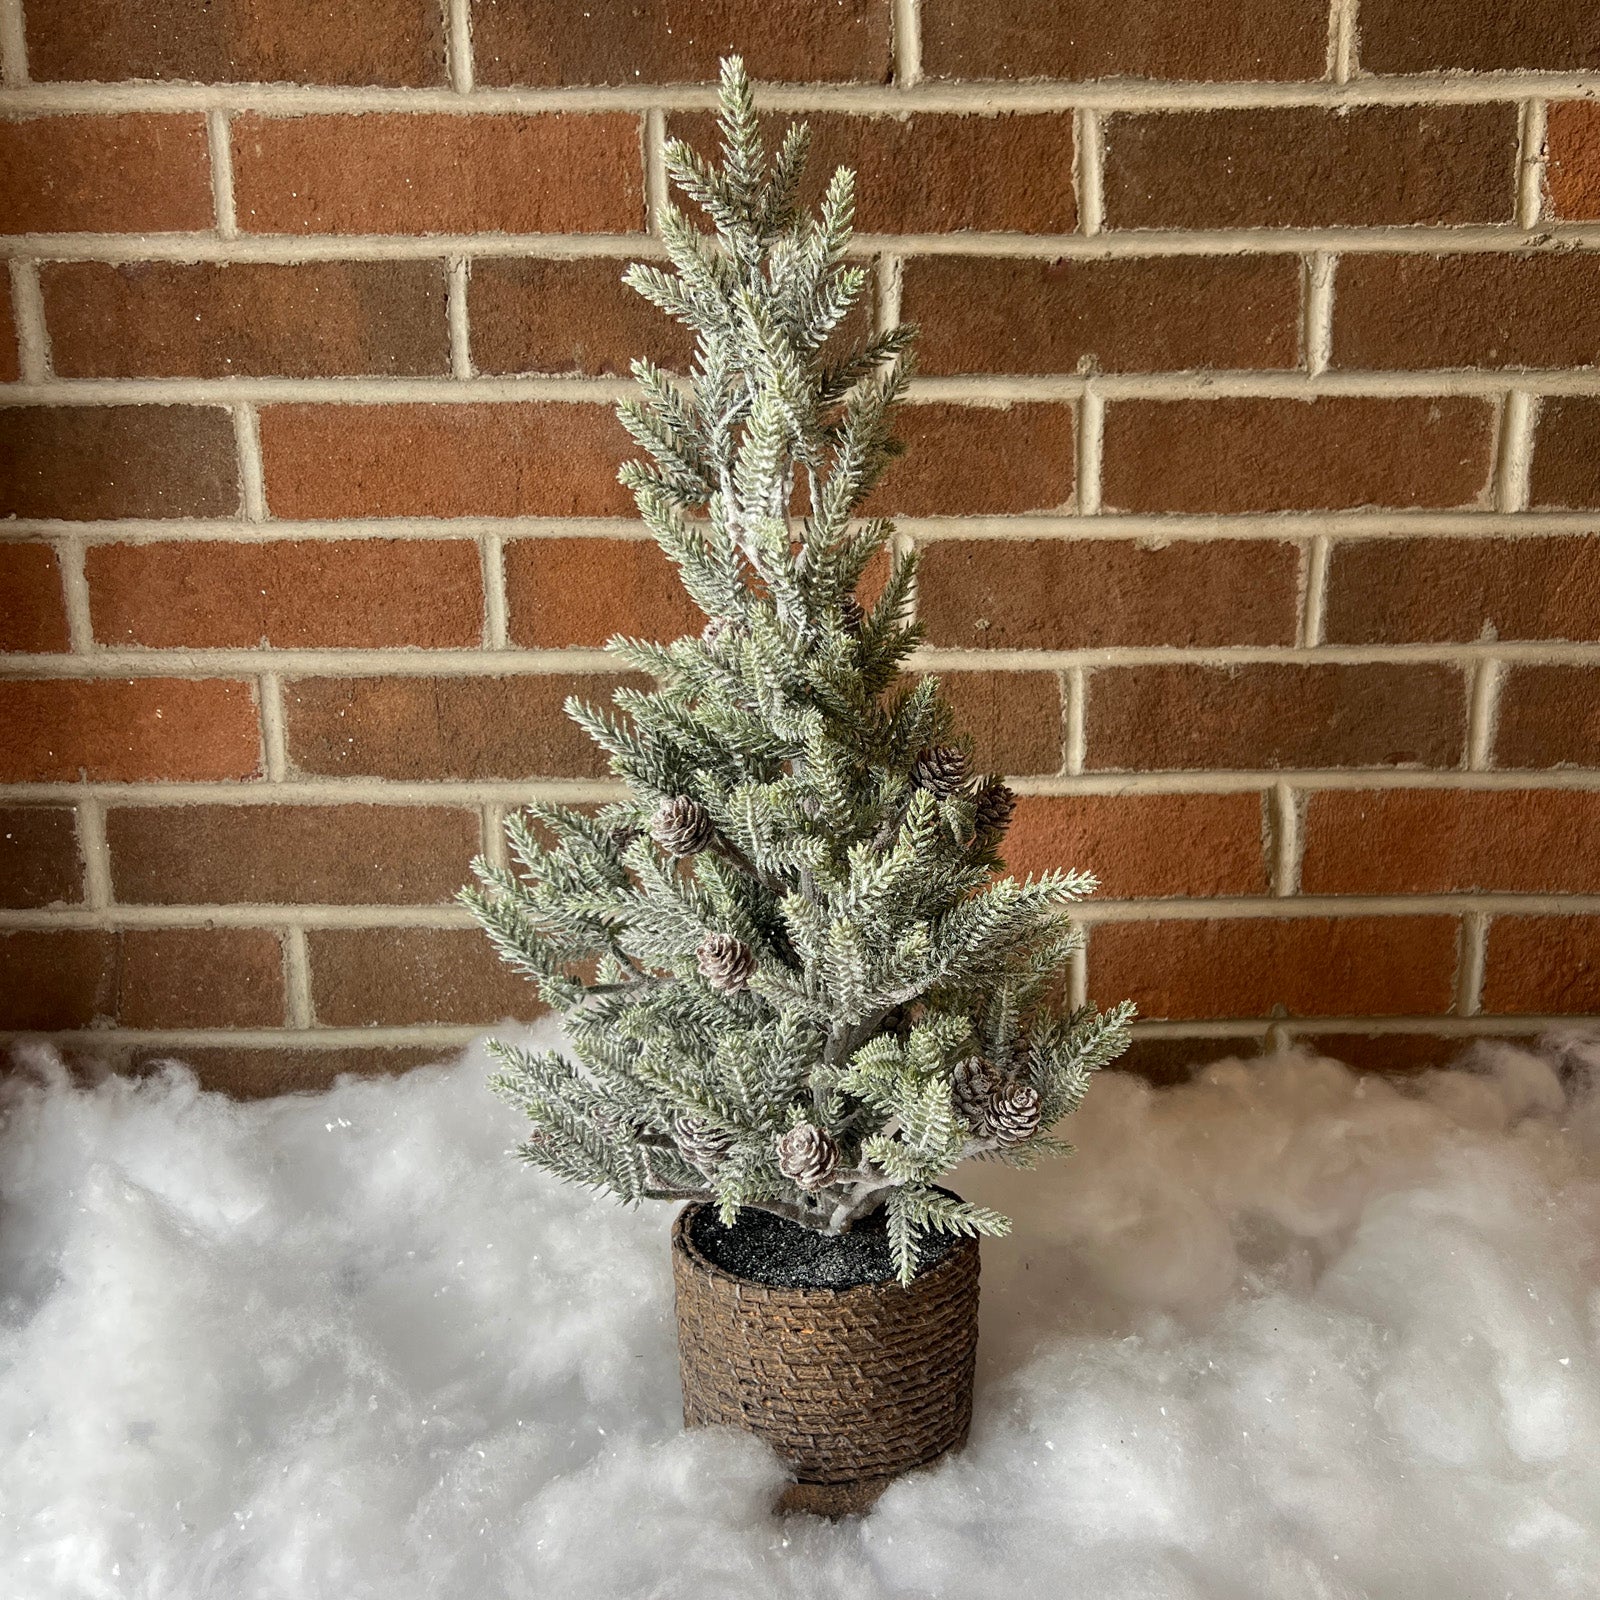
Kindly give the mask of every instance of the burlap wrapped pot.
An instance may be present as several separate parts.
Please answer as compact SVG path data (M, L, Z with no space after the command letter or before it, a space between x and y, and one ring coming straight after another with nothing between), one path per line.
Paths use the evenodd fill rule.
M691 1230L699 1206L691 1205L674 1222L672 1246L685 1426L739 1427L766 1439L789 1465L796 1480L780 1500L778 1509L836 1516L866 1511L894 1478L931 1462L965 1442L970 1420L977 1333L979 1254L977 1240L965 1237L907 1288L891 1281L842 1289L774 1287L737 1277L709 1261L695 1245Z

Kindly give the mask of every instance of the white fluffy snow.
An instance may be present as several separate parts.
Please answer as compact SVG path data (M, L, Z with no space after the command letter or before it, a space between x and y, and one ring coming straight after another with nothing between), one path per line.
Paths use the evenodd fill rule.
M243 1107L197 1091L187 1075L75 1092L43 1056L9 1095L0 1167L0 1595L9 1600L377 1600L716 1600L757 1596L1153 1600L1409 1600L1592 1596L1600 1590L1600 1101L1570 1084L1600 1072L1600 1047L1570 1041L1535 1055L1496 1046L1407 1090L1305 1059L1211 1067L1193 1086L1157 1092L1117 1075L1101 1079L1072 1130L1083 1154L1030 1175L980 1168L962 1187L1020 1218L1014 1237L984 1246L984 1331L975 1433L964 1456L893 1489L870 1518L837 1524L767 1514L782 1473L755 1441L679 1430L664 1207L629 1213L531 1174L503 1156L518 1126L483 1087L484 1059Z

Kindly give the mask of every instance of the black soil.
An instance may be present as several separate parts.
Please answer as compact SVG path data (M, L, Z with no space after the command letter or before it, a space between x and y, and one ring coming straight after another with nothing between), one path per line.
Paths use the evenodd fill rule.
M888 1239L886 1213L881 1210L855 1224L850 1230L834 1237L765 1211L742 1207L731 1227L723 1225L713 1207L702 1207L689 1227L692 1242L707 1259L726 1272L753 1282L776 1287L842 1289L893 1280L897 1276ZM919 1243L918 1274L936 1266L958 1242L957 1235L928 1231Z

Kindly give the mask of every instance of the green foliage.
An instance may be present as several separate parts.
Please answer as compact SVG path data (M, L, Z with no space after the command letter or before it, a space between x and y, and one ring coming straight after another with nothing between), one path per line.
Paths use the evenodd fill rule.
M834 1232L884 1205L900 1272L909 1280L926 1231L1002 1234L1007 1220L935 1187L956 1162L985 1155L1023 1164L1058 1145L1045 1130L1079 1104L1091 1074L1124 1049L1132 1007L1062 1013L1052 999L1077 936L1063 908L1095 888L1088 874L1048 874L1022 882L995 875L1002 822L984 821L999 779L971 773L936 680L904 673L921 634L909 614L916 563L887 522L859 512L898 451L890 418L908 383L913 328L897 326L846 348L838 331L865 288L865 272L851 261L854 175L835 173L814 216L799 205L809 134L794 126L769 161L741 63L723 65L720 164L673 140L665 153L671 181L711 219L711 235L668 206L658 221L672 270L635 264L624 280L697 336L688 379L636 362L637 395L619 413L645 458L622 469L641 516L709 620L704 634L663 644L617 638L609 648L657 687L618 690L612 711L571 702L567 711L605 752L627 795L595 813L537 804L508 821L511 869L476 863L478 884L462 893L498 950L563 1015L569 1051L532 1053L499 1045L496 1087L529 1115L528 1161L623 1198L709 1198L728 1216L752 1204ZM777 1139L808 1122L833 1167L792 1177L781 1170ZM876 564L883 576L870 606L857 595Z

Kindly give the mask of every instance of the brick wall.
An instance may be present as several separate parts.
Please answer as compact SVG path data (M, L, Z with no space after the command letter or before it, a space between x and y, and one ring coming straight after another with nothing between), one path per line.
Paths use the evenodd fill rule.
M289 0L1 0L0 218L12 232L0 348L5 672L0 682L2 1028L94 1043L130 1063L173 1050L244 1090L414 1061L529 1003L449 899L506 808L531 793L583 801L607 792L591 750L558 716L562 696L615 681L599 645L613 629L673 633L693 623L613 479L625 444L609 413L629 354L678 358L683 345L617 285L621 263L646 254L666 132L702 133L717 53L743 48L775 113L807 113L825 158L859 164L876 316L924 322L923 373L904 421L913 452L882 499L926 557L919 601L929 648L984 753L1023 793L1012 864L1092 863L1105 877L1077 987L1139 1000L1148 1068L1305 1034L1361 1062L1414 1065L1466 1034L1520 1032L1600 1007L1600 109L1600 15L1584 0L1128 0L641 0L628 6L517 0L385 0L346 9Z

